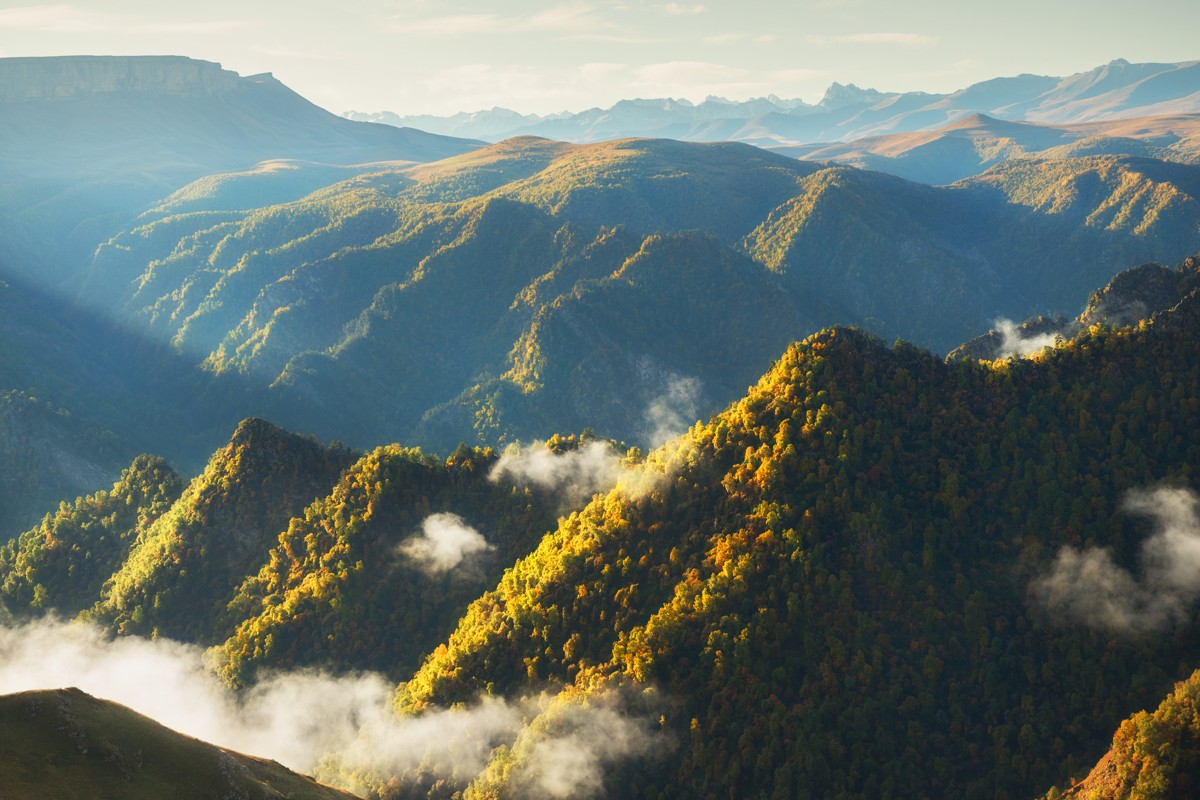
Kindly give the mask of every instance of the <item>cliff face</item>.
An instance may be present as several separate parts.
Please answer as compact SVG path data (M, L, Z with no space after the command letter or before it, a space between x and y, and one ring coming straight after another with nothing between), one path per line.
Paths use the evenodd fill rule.
M211 96L231 91L241 78L237 73L222 69L220 64L177 56L68 56L64 57L0 58L0 101L61 99L125 92L162 94L185 96Z

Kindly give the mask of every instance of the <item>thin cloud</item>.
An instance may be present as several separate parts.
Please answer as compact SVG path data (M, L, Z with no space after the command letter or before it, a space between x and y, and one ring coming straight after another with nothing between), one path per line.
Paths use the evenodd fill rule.
M198 34L220 34L247 25L241 20L181 21L165 22L127 15L97 12L70 5L37 5L0 10L0 28L33 32L64 33L118 33L138 35L155 35L179 33Z
M288 767L363 796L378 796L383 786L414 790L423 774L462 789L485 769L497 745L522 743L529 756L522 762L531 797L587 797L603 784L605 774L625 760L663 751L671 743L653 727L661 711L654 695L601 694L561 709L552 695L511 698L486 697L451 709L433 708L418 717L397 717L393 707L395 683L376 673L332 675L313 670L275 673L237 694L222 684L208 666L204 648L163 639L109 638L96 626L46 619L20 626L0 625L0 694L74 686L91 695L121 703L179 732L238 751L275 760ZM558 728L548 734L546 723L529 730L547 708L554 714Z
M254 52L280 59L292 59L318 61L334 61L344 58L344 54L333 52L292 48L278 42L271 44L254 44L249 48Z
M698 402L701 394L701 385L699 380L693 377L675 376L669 380L663 392L652 400L646 412L646 433L651 446L657 447L685 432L696 419Z
M667 37L654 37L630 34L611 33L580 32L566 35L562 38L568 41L580 41L599 42L613 44L637 45L660 44L672 41Z
M1058 339L1064 334L1060 331L1051 331L1026 337L1017 324L1007 318L999 318L994 323L996 331L1001 337L996 357L1001 358L1012 356L1024 356L1039 352L1047 347L1054 347Z
M925 47L935 45L939 41L938 37L912 33L898 32L870 32L840 35L808 35L805 40L814 45L847 44L886 44L913 47Z
M689 4L673 2L664 5L663 9L667 14L675 16L682 16L702 14L706 12L706 6L702 4Z
M778 35L764 34L736 33L727 33L714 35L704 37L703 42L708 45L718 46L749 42L757 44L769 44L779 40Z
M574 34L583 29L610 28L610 23L604 19L595 7L585 3L570 3L523 15L504 15L496 13L455 14L413 19L401 18L393 20L392 28L398 32L447 37L487 34L492 35L537 32Z
M423 521L421 534L408 540L400 546L399 551L415 562L423 569L432 574L444 573L459 566L468 556L494 548L484 537L456 514L448 513L432 514Z

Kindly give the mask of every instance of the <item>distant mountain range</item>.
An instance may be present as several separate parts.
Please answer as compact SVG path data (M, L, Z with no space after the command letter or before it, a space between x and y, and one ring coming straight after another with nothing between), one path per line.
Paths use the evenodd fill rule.
M840 142L881 134L932 130L981 112L996 119L1058 125L1128 117L1200 112L1200 62L1134 64L1118 59L1090 71L1062 78L1027 74L984 81L947 95L918 92L890 93L833 83L817 105L771 97L740 102L711 97L699 104L673 99L629 99L608 108L545 116L525 115L501 108L443 117L389 113L346 112L347 118L416 128L440 134L495 141L524 134L576 142L590 142L629 137L658 137L694 141L737 140L761 146Z

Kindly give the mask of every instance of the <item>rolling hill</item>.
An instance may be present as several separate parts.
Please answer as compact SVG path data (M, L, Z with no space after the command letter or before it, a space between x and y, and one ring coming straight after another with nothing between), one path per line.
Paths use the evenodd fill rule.
M466 612L456 631L400 690L399 707L410 714L486 692L514 696L547 683L565 685L561 704L600 703L611 693L658 698L648 713L676 748L665 758L648 757L609 773L608 792L684 797L1029 796L1092 762L1123 715L1152 701L1196 664L1194 607L1151 624L1156 635L1123 635L1098 617L1043 604L1038 592L1062 548L1110 548L1126 564L1148 528L1120 509L1123 494L1141 491L1164 503L1172 487L1193 486L1198 454L1194 368L1197 294L1145 325L1108 332L1097 326L1038 359L950 365L905 345L892 348L853 331L826 331L792 347L747 397L662 452L672 480L646 497L614 491L571 517ZM463 791L465 797L517 796L525 753L518 742Z
M323 786L276 763L225 750L174 732L118 704L100 700L75 689L24 692L0 697L0 784L5 798L55 797L64 800L133 800L165 797L188 798L238 797L256 800L347 800L355 796Z

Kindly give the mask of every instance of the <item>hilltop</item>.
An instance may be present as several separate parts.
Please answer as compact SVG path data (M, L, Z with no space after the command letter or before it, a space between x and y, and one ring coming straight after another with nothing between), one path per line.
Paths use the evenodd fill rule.
M182 800L235 797L269 800L348 800L355 796L323 786L276 763L222 749L179 734L123 706L92 697L76 689L25 692L0 697L0 784L5 798L55 797L64 800L131 800L170 797Z
M980 174L992 166L1017 158L1036 156L1049 159L1093 155L1131 155L1191 163L1200 161L1200 115L1190 114L1131 118L1064 124L1055 124L1002 120L977 112L934 130L863 137L843 143L771 148L778 152L813 161L831 161L884 172L927 184L947 184Z

